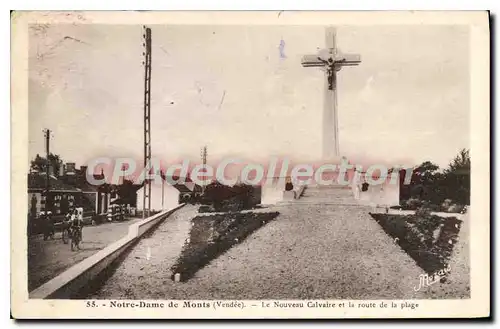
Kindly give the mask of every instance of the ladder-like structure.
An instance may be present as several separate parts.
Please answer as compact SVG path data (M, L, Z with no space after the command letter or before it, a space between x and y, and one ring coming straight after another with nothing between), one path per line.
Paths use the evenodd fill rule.
M144 82L144 168L150 169L151 163L151 115L150 117L151 111L150 105L151 97L151 62L152 58L151 53L151 29L144 27L145 30L143 35L144 41L143 46L145 47L144 56L144 65L145 69ZM144 179L143 204L143 218L150 216L151 204L151 179Z
M207 156L207 146L204 146L201 150L201 156L203 167L206 174ZM204 181L202 184L202 193L204 194L206 186Z

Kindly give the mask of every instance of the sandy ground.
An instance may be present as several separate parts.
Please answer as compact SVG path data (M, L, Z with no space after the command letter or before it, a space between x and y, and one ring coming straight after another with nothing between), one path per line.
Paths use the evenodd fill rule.
M431 298L447 298L451 299L466 298L470 298L470 246L469 242L470 238L470 211L460 217L463 222L459 234L457 243L455 244L449 265L451 271L447 277L447 281L443 283L439 282L436 283L427 288L427 295Z
M269 211L280 210L280 216L257 231L240 244L234 247L202 269L188 282L176 283L171 280L170 267L178 256L189 231L191 218L196 215L196 210L191 206L183 208L159 227L151 237L140 242L101 289L91 298L138 299L398 299L421 298L454 298L464 295L466 289L464 285L436 283L417 292L413 289L419 285L419 276L424 273L416 264L380 227L369 215L370 208L361 206L322 205L298 203L268 208Z
M83 240L81 244L81 250L71 251L70 244L63 244L61 237L61 232L56 232L55 239L44 241L42 236L40 235L29 238L28 243L28 288L30 292L61 273L73 265L81 261L97 252L113 242L121 238L127 234L129 225L142 219L131 219L127 221L108 223L96 226L85 226L83 229Z

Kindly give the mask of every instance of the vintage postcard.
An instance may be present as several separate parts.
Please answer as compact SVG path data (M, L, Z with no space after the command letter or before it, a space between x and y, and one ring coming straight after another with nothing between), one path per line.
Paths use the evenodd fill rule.
M489 16L487 11L422 12L12 12L12 230L11 234L12 316L16 318L254 319L433 318L478 318L490 316L490 154Z

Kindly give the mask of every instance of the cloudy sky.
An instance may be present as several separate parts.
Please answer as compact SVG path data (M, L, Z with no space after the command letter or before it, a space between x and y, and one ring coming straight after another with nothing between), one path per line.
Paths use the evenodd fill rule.
M210 158L237 156L262 161L273 155L288 155L298 159L318 159L321 155L321 128L324 76L319 68L303 68L300 63L302 55L315 52L325 45L324 26L167 26L152 27L152 155L170 162L184 157L199 158L200 147L206 143ZM342 52L361 53L362 65L342 69L338 76L340 152L348 158L410 164L430 160L444 167L463 147L469 148L469 34L466 26L344 26L338 28L337 43ZM53 129L51 149L65 160L82 165L95 157L110 156L143 157L143 104L142 27L138 25L68 25L32 28L30 32L29 91L29 157L44 152L42 128Z

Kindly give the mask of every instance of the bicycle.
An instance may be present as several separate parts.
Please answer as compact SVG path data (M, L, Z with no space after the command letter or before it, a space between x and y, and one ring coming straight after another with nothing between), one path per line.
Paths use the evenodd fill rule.
M81 227L77 226L74 226L71 230L71 250L74 251L76 247L76 249L80 250L80 244L82 237L82 231Z
M44 241L48 240L50 238L52 241L54 238L55 232L54 228L48 227L49 228L45 228L43 236Z
M62 240L64 244L67 244L69 240L71 237L71 230L69 222L65 222L63 223L62 232Z
M43 231L43 237L44 241L48 240L49 238L52 240L54 239L55 233L55 228L53 223L50 219L46 219L44 224Z

